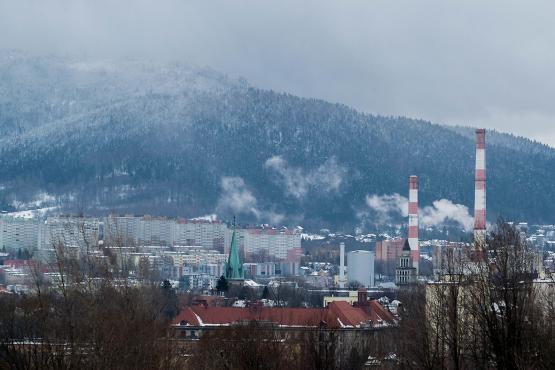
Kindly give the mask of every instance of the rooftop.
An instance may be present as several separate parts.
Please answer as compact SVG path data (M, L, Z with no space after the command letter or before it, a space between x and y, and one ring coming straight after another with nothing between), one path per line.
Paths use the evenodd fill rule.
M369 301L367 307L357 307L345 302L331 302L326 308L298 308L264 307L257 305L249 307L208 307L204 305L195 305L184 308L174 321L173 325L208 326L226 326L247 321L261 321L270 322L283 327L319 327L324 325L330 328L374 328L395 325L396 321L394 316L376 301Z

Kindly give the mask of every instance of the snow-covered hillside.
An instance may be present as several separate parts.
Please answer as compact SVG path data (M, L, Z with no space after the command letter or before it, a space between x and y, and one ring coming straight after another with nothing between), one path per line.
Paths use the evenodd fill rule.
M47 193L55 200L41 207L57 206L84 211L128 211L189 216L217 213L225 217L235 213L244 220L297 223L301 221L334 226L358 224L368 210L365 201L367 195L405 193L409 174L417 174L421 177L422 204L445 198L473 208L474 142L469 129L454 129L401 117L385 117L362 114L346 106L258 89L209 69L179 64L127 61L90 61L30 56L20 52L0 51L0 203L4 210L15 211L14 200L29 204ZM493 133L488 138L488 203L491 217L502 214L510 218L552 222L555 214L555 150L521 138Z

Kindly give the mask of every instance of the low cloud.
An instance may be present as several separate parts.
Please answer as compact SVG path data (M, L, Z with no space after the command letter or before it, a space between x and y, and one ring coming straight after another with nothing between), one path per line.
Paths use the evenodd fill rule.
M222 190L217 206L217 211L220 213L230 213L254 216L259 221L265 221L274 224L279 224L285 219L284 215L269 211L261 210L258 205L258 201L251 191L250 191L241 177L222 177L220 186Z
M473 221L473 217L470 215L468 207L460 204L456 204L449 200L445 199L441 199L433 202L431 206L427 206L419 209L419 219L420 225L427 227L443 225L447 222L455 222L467 230L472 229ZM383 223L390 221L395 218L408 216L408 199L396 193L389 195L372 195L366 197L366 204L374 213L374 215L378 222Z
M304 198L311 189L327 193L339 191L347 171L345 167L338 163L337 159L334 156L328 159L318 167L308 171L298 167L290 166L282 156L274 156L265 161L265 167L273 171L278 175L279 181L283 186L286 194L295 198L300 199Z

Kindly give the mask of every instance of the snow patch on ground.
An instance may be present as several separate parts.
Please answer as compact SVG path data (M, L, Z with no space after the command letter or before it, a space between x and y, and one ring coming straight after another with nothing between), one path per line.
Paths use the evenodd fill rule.
M307 240L322 240L326 237L318 234L314 234L302 233L301 235L302 239Z
M43 208L46 206L52 205L56 200L56 197L45 192L41 192L36 195L34 200L25 203L17 200L12 201L11 206L16 209L20 211Z

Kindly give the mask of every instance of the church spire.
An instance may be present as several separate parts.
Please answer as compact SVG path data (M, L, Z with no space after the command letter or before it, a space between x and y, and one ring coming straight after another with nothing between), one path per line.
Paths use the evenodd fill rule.
M240 260L238 248L237 244L236 229L235 217L234 216L233 227L233 231L230 249L228 259L228 261L226 265L225 276L227 280L244 280L244 275L243 266Z

